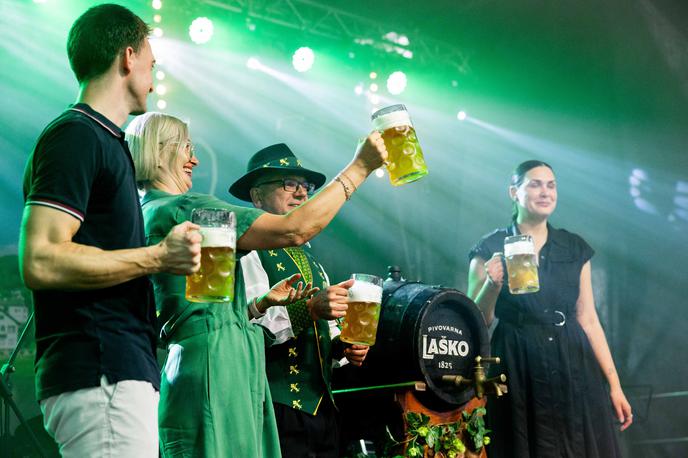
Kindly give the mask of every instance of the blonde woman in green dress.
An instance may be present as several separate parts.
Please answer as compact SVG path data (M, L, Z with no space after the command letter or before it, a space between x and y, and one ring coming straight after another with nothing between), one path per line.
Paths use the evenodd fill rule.
M279 441L265 370L265 334L262 327L249 322L249 306L246 302L242 276L238 273L234 301L230 306L187 302L184 298L185 277L166 274L152 277L161 327L161 338L168 351L162 375L159 417L161 451L163 457L280 457ZM252 250L300 246L318 234L332 219L354 190L360 186L372 171L381 166L386 159L387 152L379 133L373 132L359 144L353 159L333 181L307 202L284 215L274 215L257 209L233 206L211 195L191 193L193 170L200 163L194 153L187 125L177 118L159 113L146 113L133 120L127 129L127 137L134 161L138 185L145 193L142 203L147 243L157 243L176 223L189 220L193 208L227 208L235 213L237 222L237 247L239 254ZM280 300L298 278L292 277L263 299L251 305L254 312L261 313L269 306L285 302Z

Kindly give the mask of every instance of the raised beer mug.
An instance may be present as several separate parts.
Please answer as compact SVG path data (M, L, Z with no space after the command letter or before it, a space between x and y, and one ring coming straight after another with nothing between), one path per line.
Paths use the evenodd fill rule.
M539 286L538 267L533 240L530 235L516 235L506 237L504 243L504 255L506 262L509 291L513 294L520 294L531 293L539 291Z
M372 275L354 273L351 277L355 282L348 291L348 308L347 313L342 322L342 331L340 335L340 340L348 343L372 346L375 342L382 298L383 280L379 277Z
M228 210L222 209L201 208L192 210L191 221L201 227L199 231L202 236L201 249L201 266L199 271L186 277L186 300L193 302L231 302L234 297L236 232L236 222L234 213Z
M422 150L418 142L416 134L409 115L404 105L396 104L379 110L372 114L373 129L381 132L388 153L387 168L392 185L398 186L415 181L428 174L428 170L424 160Z

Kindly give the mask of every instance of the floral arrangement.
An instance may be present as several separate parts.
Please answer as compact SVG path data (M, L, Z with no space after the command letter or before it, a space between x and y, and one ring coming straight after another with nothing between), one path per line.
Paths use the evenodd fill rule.
M490 438L486 435L491 431L485 428L484 417L486 409L481 407L469 412L463 411L460 420L456 422L430 425L430 417L422 413L410 412L406 414L407 432L405 440L399 442L390 437L391 441L386 450L397 449L406 445L405 457L464 458L472 456L478 456L482 448L490 443ZM396 458L402 458L402 455L392 455Z

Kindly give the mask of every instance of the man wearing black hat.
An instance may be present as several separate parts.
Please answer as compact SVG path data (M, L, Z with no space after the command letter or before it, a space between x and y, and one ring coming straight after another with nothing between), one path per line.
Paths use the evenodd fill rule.
M350 280L331 286L323 267L313 258L308 242L305 246L271 250L254 251L242 258L241 265L248 301L260 296L286 275L300 273L306 282L310 282L321 290L317 295L282 307L272 307L263 315L254 308L251 312L257 322L269 329L276 337L276 343L266 351L266 365L280 437L281 452L284 457L338 457L338 431L330 384L333 355L343 355L356 366L361 364L368 350L366 346L349 346L343 348L337 337L340 332L335 320L346 315L347 291L352 284ZM286 144L276 144L263 149L250 158L246 174L230 186L230 193L240 199L252 202L256 207L275 214L285 214L303 203L326 179L323 174L304 168Z

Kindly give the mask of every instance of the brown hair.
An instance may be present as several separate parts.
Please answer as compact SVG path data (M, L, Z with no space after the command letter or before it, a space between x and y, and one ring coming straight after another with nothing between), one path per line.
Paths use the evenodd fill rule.
M67 51L70 65L78 81L82 82L94 79L107 71L115 60L127 47L132 47L137 53L144 41L150 33L150 29L144 21L128 9L122 6L114 4L102 4L90 8L76 20L69 31L67 43Z

